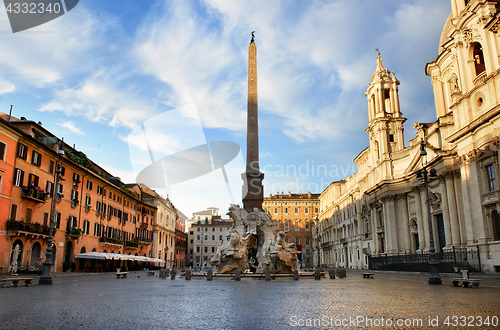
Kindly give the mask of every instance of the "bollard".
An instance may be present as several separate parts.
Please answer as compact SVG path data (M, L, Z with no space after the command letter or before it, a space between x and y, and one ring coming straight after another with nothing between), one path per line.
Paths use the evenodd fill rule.
M235 272L235 281L241 281L241 272L238 268Z
M316 268L314 273L315 275L315 280L320 280L321 274L321 272L319 268Z
M175 280L176 274L175 270L173 270L170 272L171 280Z
M207 272L207 281L212 281L213 277L213 273L212 269L208 269Z
M329 272L330 279L335 279L335 269L330 269Z
M265 281L271 281L271 275L269 270L265 270Z
M293 280L296 281L299 279L298 270L294 270L293 275Z
M185 272L185 280L191 280L191 270L189 269L188 268Z

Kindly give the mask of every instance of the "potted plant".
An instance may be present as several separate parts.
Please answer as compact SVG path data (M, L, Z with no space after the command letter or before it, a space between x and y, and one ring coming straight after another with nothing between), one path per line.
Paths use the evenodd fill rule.
M69 267L68 262L64 261L66 262L63 262L62 267L63 272L66 272L67 271Z

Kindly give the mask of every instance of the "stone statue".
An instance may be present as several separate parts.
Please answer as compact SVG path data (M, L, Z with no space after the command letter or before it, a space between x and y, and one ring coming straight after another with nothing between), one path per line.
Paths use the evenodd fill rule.
M255 31L252 31L251 34L252 38L251 36L251 43L254 43L255 35L255 33L254 35Z
M229 209L228 215L233 219L233 226L226 236L227 240L222 246L218 247L216 254L210 258L209 263L218 267L218 273L231 273L238 269L243 273L251 272L258 273L263 273L272 267L275 272L280 273L292 273L294 269L297 258L297 252L295 243L286 244L285 237L285 233L276 229L273 225L270 215L256 208L249 213L237 205L232 204Z

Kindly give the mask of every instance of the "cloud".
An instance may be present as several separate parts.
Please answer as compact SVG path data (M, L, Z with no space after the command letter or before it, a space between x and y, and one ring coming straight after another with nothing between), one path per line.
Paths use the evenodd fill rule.
M61 120L56 124L67 129L72 133L79 135L83 135L85 134L80 128L76 127L75 123L71 121L63 121Z
M113 22L101 16L97 17L83 4L69 14L47 23L29 30L25 33L3 34L0 40L0 68L4 72L9 72L12 78L37 87L57 83L72 75L90 70L94 64L93 57L89 54L105 46L102 37L102 32L110 28ZM11 30L6 11L0 11L0 27L4 30Z
M143 121L158 112L157 108L153 105L148 105L146 100L142 99L137 93L133 91L120 89L117 83L110 80L98 73L96 76L88 78L77 87L58 90L54 91L54 99L43 105L38 109L41 111L62 111L68 116L81 116L92 122L106 121L110 126L124 126L130 128L135 127L139 122Z
M3 94L9 93L14 91L16 86L10 82L0 79L0 95Z

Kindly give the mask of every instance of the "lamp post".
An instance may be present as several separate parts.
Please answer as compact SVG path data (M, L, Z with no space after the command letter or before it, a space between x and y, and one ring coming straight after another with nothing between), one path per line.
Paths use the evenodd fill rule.
M429 189L428 185L429 177L432 179L436 177L436 171L434 168L427 172L427 163L421 171L417 171L417 177L421 179L423 175L424 184L426 193L426 203L428 220L429 234L429 269L430 273L428 281L429 284L442 284L442 281L438 273L438 263L435 257L435 248L433 232L433 226L431 214L430 201ZM425 143L422 138L420 156L426 156Z
M46 251L46 258L43 264L43 271L41 276L39 280L39 284L52 284L52 277L50 273L52 265L52 248L54 220L55 215L56 197L58 193L59 189L58 188L60 179L60 175L62 172L62 165L64 152L63 147L63 140L62 138L59 149L57 152L58 159L56 162L55 181L53 194L52 199L51 212L49 224L49 233L47 243L48 245Z
M319 219L320 218L316 217L316 221L317 239L317 248L318 252L317 257L317 269L321 268L320 267L320 246L321 236L319 232Z

